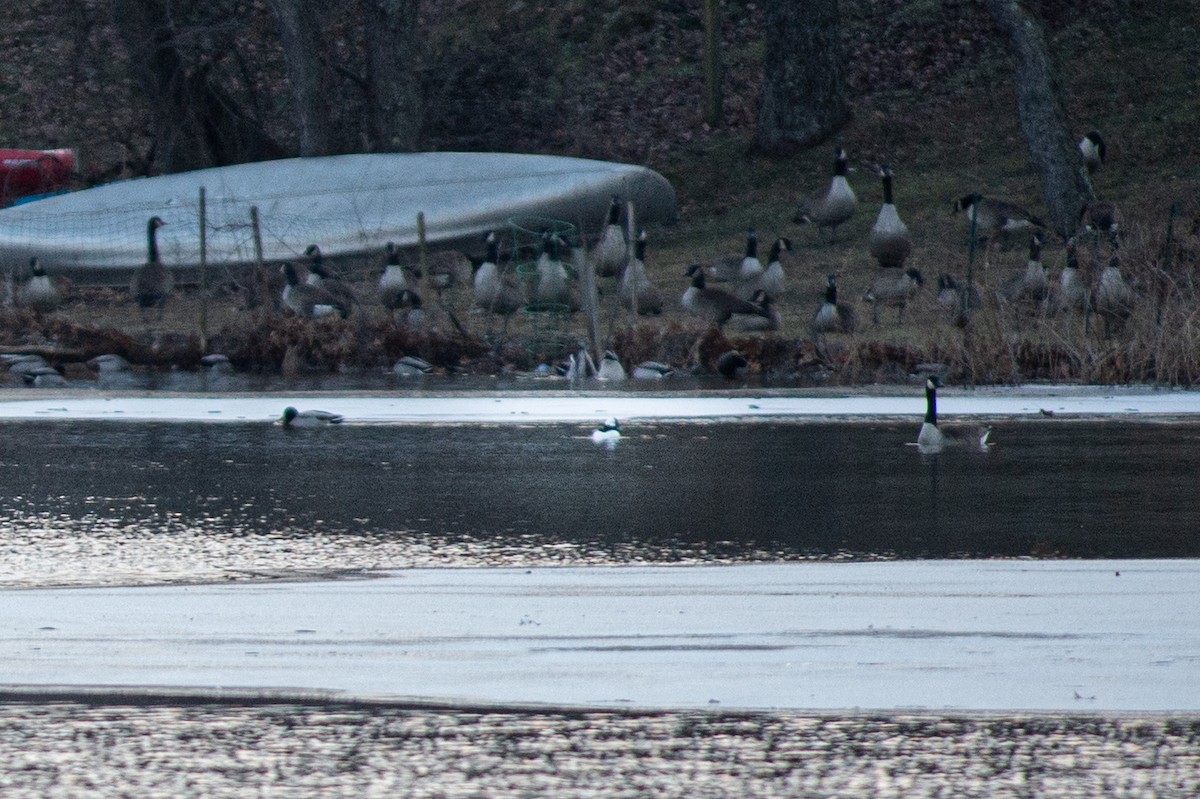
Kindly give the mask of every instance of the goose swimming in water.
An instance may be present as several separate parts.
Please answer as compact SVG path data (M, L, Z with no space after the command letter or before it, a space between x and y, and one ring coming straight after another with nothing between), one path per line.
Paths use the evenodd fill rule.
M926 414L919 430L916 444L921 453L936 453L948 446L969 447L985 451L989 447L990 426L940 426L937 417L937 401L936 394L939 383L936 377L928 377L926 381L925 393L926 397Z

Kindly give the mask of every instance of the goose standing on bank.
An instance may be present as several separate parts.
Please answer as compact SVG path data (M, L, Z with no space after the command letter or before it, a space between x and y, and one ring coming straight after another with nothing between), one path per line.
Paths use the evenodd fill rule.
M764 268L757 254L758 240L756 230L750 227L747 231L743 254L739 256L735 255L725 256L712 263L708 270L708 277L715 282L732 282L739 283L755 280L764 272Z
M1132 289L1120 269L1120 257L1114 240L1114 248L1108 264L1103 270L1092 292L1091 305L1093 312L1104 321L1104 337L1109 338L1114 332L1119 332L1132 314L1135 297Z
M161 263L157 239L157 230L166 224L159 216L153 216L147 222L147 261L134 273L130 286L131 295L144 315L147 310L153 307L157 308L160 321L165 303L174 286L173 274Z
M546 307L558 307L573 311L578 310L579 304L573 292L569 274L561 259L562 239L558 236L548 231L542 234L542 251L536 266L536 282L533 294L533 301L535 305Z
M810 331L814 338L829 333L853 333L857 327L857 315L853 308L844 303L839 303L835 275L831 274L827 276L827 283L822 303L818 308L814 315L810 325Z
M928 377L925 384L926 410L924 419L918 433L917 442L918 449L924 453L936 453L948 446L961 446L984 450L988 449L991 427L986 425L968 426L939 426L937 414L937 398L936 394L939 383L936 377Z
M779 330L781 325L781 316L778 310L774 305L772 297L763 290L758 288L749 299L750 304L759 309L754 313L734 313L729 320L729 324L733 329L744 332L766 332Z
M19 305L31 309L37 314L48 313L58 308L62 302L62 292L46 273L37 257L32 257L29 262L31 275L18 289L16 298Z
M1026 267L1023 273L1015 275L1005 282L997 292L997 300L999 305L1014 304L1027 301L1040 308L1046 301L1049 293L1049 279L1048 272L1041 258L1042 240L1039 235L1035 234L1030 237L1029 250Z
M634 249L634 253L627 263L618 283L618 292L623 305L641 315L661 313L663 305L661 294L646 274L645 255L647 241L646 233L643 229L639 234Z
M735 293L740 297L747 299L761 290L772 299L778 298L787 292L787 282L782 263L783 252L791 252L792 246L790 239L783 237L778 237L774 242L769 253L767 265L763 269L762 273L755 278L743 281L739 285Z
M628 260L629 248L624 228L620 223L621 201L619 196L614 195L611 200L606 222L599 239L588 255L597 276L602 277L618 276Z
M919 270L910 267L902 270L892 268L879 270L879 274L863 297L864 301L872 306L872 318L875 325L879 325L878 306L895 306L898 310L897 324L902 323L903 313L908 303L915 297L923 283L923 278Z
M401 307L399 303L402 294L406 291L416 291L420 274L418 270L409 265L402 265L400 261L399 250L393 242L387 242L385 246L386 259L383 273L378 282L381 304L390 311L394 311Z
M681 296L681 305L685 311L705 319L720 328L735 314L743 314L769 317L768 311L746 300L741 299L726 291L707 286L703 266L694 263L684 275L691 278L691 283Z
M965 324L973 311L983 307L982 295L977 284L973 281L968 285L962 285L954 275L947 273L941 273L938 278L938 293L936 299L938 305L954 324L961 326Z
M852 217L857 205L857 198L847 180L848 163L845 150L839 147L835 151L835 160L833 177L827 191L810 198L799 205L793 221L798 224L816 224L819 240L823 229L830 229L830 242L836 240L837 228Z
M969 223L974 216L976 237L981 240L1020 234L1028 234L1047 227L1042 220L1016 204L996 198L985 197L978 193L972 193L959 198L954 205L955 210L964 213Z
M476 271L473 280L473 307L504 317L507 325L507 319L523 305L520 292L516 285L505 277L500 270L498 239L493 230L485 236L486 250L485 258Z
M1093 174L1104 164L1106 156L1106 144L1098 131L1093 130L1084 135L1078 143L1079 150L1089 175Z
M285 262L282 267L286 282L281 295L282 305L300 317L309 319L318 318L335 314L344 315L335 298L322 288L301 282L295 266L289 262Z
M323 256L318 245L312 244L305 249L305 255L309 257L308 274L306 280L307 284L323 290L333 298L342 318L347 318L354 306L358 304L357 297L349 285L333 276L323 262Z
M1059 277L1058 308L1059 312L1078 312L1084 315L1086 331L1091 309L1091 297L1086 281L1080 272L1075 240L1071 239L1067 245L1066 263Z
M881 267L902 268L912 249L912 241L908 226L902 220L893 201L893 174L886 164L879 169L882 182L883 200L878 216L869 236L869 252L878 262Z

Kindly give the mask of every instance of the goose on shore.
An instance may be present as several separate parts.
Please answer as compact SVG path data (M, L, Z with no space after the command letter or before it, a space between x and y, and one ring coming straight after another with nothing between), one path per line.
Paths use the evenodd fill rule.
M1042 239L1036 233L1030 237L1029 251L1025 269L1022 273L1012 276L997 290L996 298L999 305L1013 305L1018 303L1027 302L1038 308L1047 301L1049 294L1049 277L1047 269L1041 259Z
M893 200L893 174L886 164L880 168L883 196L883 201L875 223L870 232L868 244L870 255L875 258L881 267L902 267L912 250L912 241L908 226L901 219Z
M1126 322L1132 314L1135 298L1133 290L1120 270L1120 257L1118 252L1114 249L1109 261L1101 273L1092 292L1091 301L1092 311L1104 321L1104 336L1108 339L1112 334L1122 330Z
M735 290L736 295L744 299L749 299L760 290L773 299L783 296L787 291L787 280L782 261L784 252L792 252L792 245L791 240L785 237L777 237L773 243L768 255L767 264L757 276L739 282Z
M926 410L923 422L918 432L917 443L918 449L924 453L935 453L949 446L967 447L983 450L988 449L991 427L986 425L961 425L945 426L939 424L937 412L937 389L940 382L934 377L928 377L925 384Z
M533 304L547 308L556 307L574 311L579 309L579 302L575 295L570 277L561 257L562 239L558 236L548 231L542 234L542 251L536 264L536 280L533 291Z
M969 223L974 217L976 237L981 240L986 239L990 240L1020 234L1030 234L1039 229L1045 229L1046 225L1043 221L1015 203L1000 199L984 196L978 193L972 193L959 198L954 205L955 210L964 214Z
M283 306L302 318L314 319L335 314L345 317L345 313L335 298L322 288L301 282L295 266L288 261L281 266L286 280L281 296Z
M839 146L835 151L835 159L833 176L827 190L813 196L799 204L793 221L798 224L813 224L817 226L818 240L825 229L829 229L831 242L836 239L837 228L852 217L857 207L857 198L847 180L848 164L845 150Z
M1104 164L1106 157L1106 145L1099 131L1091 130L1080 139L1078 146L1083 161L1089 174L1093 174Z
M747 230L744 249L742 255L730 255L720 258L708 267L706 279L710 279L714 282L732 282L739 283L756 279L763 273L764 268L758 256L758 241L757 232L753 227Z
M634 249L634 254L628 261L618 283L618 293L623 304L640 315L655 314L661 313L663 306L661 294L655 285L651 282L646 273L645 256L647 240L646 233L643 229L639 234Z
M393 311L401 307L399 303L402 293L406 291L416 291L421 275L419 270L412 266L401 263L398 249L394 243L389 241L385 246L385 261L384 270L378 283L380 302L388 310Z
M305 249L305 255L309 257L308 272L306 280L307 284L323 290L333 298L341 316L346 319L358 302L357 297L348 284L332 275L324 263L322 254L318 245L312 244Z
M166 300L174 288L174 279L172 273L161 262L157 240L157 230L166 224L159 216L153 216L148 220L146 237L147 253L146 262L134 273L130 285L131 295L143 313L151 308L157 308L160 321Z
M624 227L620 224L621 198L615 194L611 200L605 224L600 237L588 255L597 276L602 277L618 276L628 260L629 249Z
M522 299L520 291L516 285L502 273L499 264L499 248L497 235L492 231L485 236L486 253L485 258L476 271L473 280L473 306L486 312L502 316L506 319L522 307Z
M47 313L57 309L62 303L62 292L51 278L46 274L37 257L32 257L29 262L31 276L18 288L16 296L17 303L23 307L29 308L38 314Z
M705 319L720 328L735 314L755 315L769 318L769 312L761 307L721 289L707 287L703 266L694 263L684 274L691 278L691 283L681 297L681 305L685 311Z
M835 275L831 274L827 276L827 284L822 302L815 313L810 324L810 331L814 338L829 333L853 333L857 327L857 315L853 308L846 304L838 302L838 293Z
M878 307L883 306L897 307L897 324L903 322L903 313L907 305L916 295L923 283L923 278L919 270L911 267L903 270L891 268L878 270L879 273L871 286L863 296L863 300L872 306L872 318L874 324L879 325Z

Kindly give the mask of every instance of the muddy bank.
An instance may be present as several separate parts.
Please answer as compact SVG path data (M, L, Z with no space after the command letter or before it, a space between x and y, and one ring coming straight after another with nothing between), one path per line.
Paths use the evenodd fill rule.
M825 799L956 797L1018 798L1147 797L1183 799L1200 793L1200 720L1192 717L989 716L853 715L566 712L472 712L336 705L180 705L58 702L0 705L0 750L7 765L0 786L9 797L138 796L204 797L327 796L490 797L821 797Z

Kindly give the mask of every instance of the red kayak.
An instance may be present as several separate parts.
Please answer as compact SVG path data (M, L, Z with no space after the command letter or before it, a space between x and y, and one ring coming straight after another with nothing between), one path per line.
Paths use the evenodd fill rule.
M35 150L0 148L0 207L6 206L23 197L54 192L68 186L75 170L75 153L70 149Z

